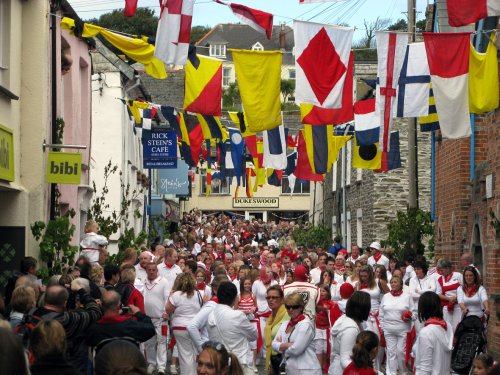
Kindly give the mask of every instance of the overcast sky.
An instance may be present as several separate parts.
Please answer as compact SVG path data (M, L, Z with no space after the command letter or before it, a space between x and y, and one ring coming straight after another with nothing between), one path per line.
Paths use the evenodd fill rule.
M332 2L305 4L299 4L299 0L237 0L233 2L274 14L274 24L285 23L291 25L293 19L310 20L316 22L333 24L346 23L359 29L356 33L355 40L363 36L364 20L373 21L378 17L392 19L394 22L401 18L406 18L407 0L343 0ZM204 25L213 26L219 23L238 23L238 19L233 15L229 8L210 0L197 0L195 4L192 25ZM126 0L68 0L75 10L83 20L96 17L113 10L123 8ZM159 0L138 0L138 7L150 7L159 13ZM417 0L417 20L423 19L428 0Z

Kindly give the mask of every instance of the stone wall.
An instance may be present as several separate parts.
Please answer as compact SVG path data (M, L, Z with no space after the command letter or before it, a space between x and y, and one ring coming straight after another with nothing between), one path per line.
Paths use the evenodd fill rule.
M385 173L375 173L370 170L362 170L362 176L360 180L357 179L357 169L351 168L351 183L347 187L347 210L350 214L350 220L351 244L356 243L358 237L357 216L361 208L362 243L358 244L366 247L372 241L386 239L388 234L387 224L396 217L397 211L406 210L408 195L408 168L407 164L408 150L408 119L394 119L393 130L399 130L402 167ZM339 155L335 172L327 174L325 181L324 200L324 222L327 226L332 224L332 217L335 218L337 228L333 232L341 233L342 194L341 181L342 159ZM430 134L417 131L418 161L418 179L419 207L426 211L430 210L431 153ZM359 78L376 78L376 64L370 63L356 63L355 68L357 95L359 99L364 84L359 83ZM336 191L332 193L332 180L335 175L337 179Z

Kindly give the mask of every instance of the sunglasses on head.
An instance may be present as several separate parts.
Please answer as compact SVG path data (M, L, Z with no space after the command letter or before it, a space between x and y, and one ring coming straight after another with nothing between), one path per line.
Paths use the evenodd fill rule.
M282 297L278 296L266 296L266 300L280 299Z
M298 309L303 307L300 305L285 305L286 310L293 310Z
M209 341L211 340L204 342L202 345L202 349L208 348L206 347L212 348L220 352L224 347L225 346L221 343L217 341Z

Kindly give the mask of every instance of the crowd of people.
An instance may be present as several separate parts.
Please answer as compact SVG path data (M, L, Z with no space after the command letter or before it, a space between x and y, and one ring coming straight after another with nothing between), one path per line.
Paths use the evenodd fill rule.
M194 211L184 215L177 232L161 244L160 239L139 250L125 249L121 266L106 263L108 239L99 235L97 223L88 221L79 259L61 275L54 275L45 286L36 277L37 261L30 257L23 258L19 270L13 272L5 289L4 303L0 303L0 367L4 374L173 374L221 374L234 375L258 373L259 367L270 374L354 375L373 374L451 374L455 330L463 318L473 316L486 323L490 313L487 294L470 253L464 253L456 270L448 259L435 259L432 268L424 256L405 251L403 259L396 259L375 240L365 249L353 244L348 252L337 237L330 248L297 246L292 235L299 224L287 221L266 223L261 220L243 220L221 214L208 216ZM481 353L471 364L473 374L499 373L492 357Z

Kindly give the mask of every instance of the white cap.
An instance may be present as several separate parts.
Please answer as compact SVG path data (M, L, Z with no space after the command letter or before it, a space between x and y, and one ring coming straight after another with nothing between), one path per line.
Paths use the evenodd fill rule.
M375 249L379 251L381 250L381 245L380 243L375 241L376 242L372 242L369 247Z

